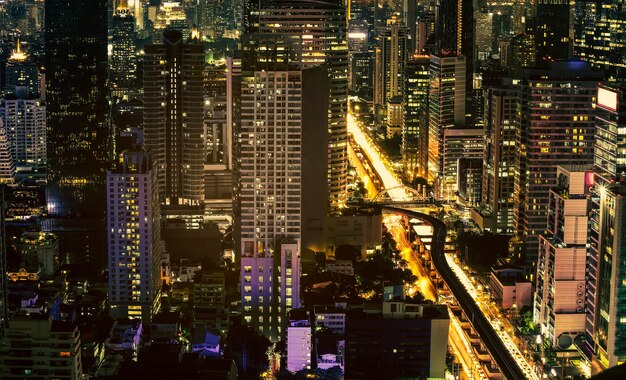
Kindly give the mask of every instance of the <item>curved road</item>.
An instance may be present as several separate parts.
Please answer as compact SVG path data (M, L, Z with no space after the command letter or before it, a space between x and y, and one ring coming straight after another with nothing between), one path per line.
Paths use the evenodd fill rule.
M514 358L509 353L509 352L490 323L481 311L479 307L453 272L446 260L444 248L446 233L446 227L444 223L438 219L429 215L401 208L383 206L384 209L397 213L424 220L433 227L433 235L431 247L431 253L433 262L438 272L444 280L480 337L503 374L508 380L524 380L526 377Z

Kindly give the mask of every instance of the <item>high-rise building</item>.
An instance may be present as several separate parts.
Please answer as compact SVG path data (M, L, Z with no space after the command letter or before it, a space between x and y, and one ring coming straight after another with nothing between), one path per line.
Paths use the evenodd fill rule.
M0 184L13 184L15 181L15 165L11 153L11 146L7 136L6 129L1 118L0 120Z
M604 70L606 76L609 81L617 81L626 75L626 42L623 38L622 29L616 25L622 25L626 17L626 9L619 0L613 0L598 2L593 2L578 0L575 4L575 21L574 54L600 68Z
M301 0L291 1L270 1L265 5L262 1L258 11L246 9L246 13L251 13L256 20L256 28L258 33L276 36L289 43L298 56L296 60L303 69L326 63L330 80L328 142L328 181L330 205L336 207L345 202L347 181L347 120L348 70L347 25L345 2L334 0L317 1ZM316 22L312 23L313 18Z
M300 307L300 256L304 231L309 220L321 210L318 202L324 202L327 148L327 114L329 86L325 66L303 70L287 67L282 70L276 70L278 63L268 65L272 70L246 62L241 78L241 106L237 153L238 158L237 181L239 189L235 207L236 223L240 231L242 318L245 323L259 330L273 341L284 335L289 309Z
M3 121L7 137L9 141L12 159L18 171L23 170L31 172L44 172L47 164L46 118L46 107L39 95L28 95L20 90L26 87L18 87L18 92L7 96L0 106L0 117Z
M459 172L459 160L463 159L467 160L482 159L484 148L484 130L479 128L465 128L451 127L443 129L443 134L441 154L441 160L442 166L440 170L439 195L445 199L454 199L454 195L459 191L458 184L459 175L468 175L467 171L463 172ZM481 187L481 181L476 180L478 177L476 172L472 181L476 186L474 190ZM475 173L476 163L464 166L465 170L469 169ZM474 196L481 196L475 191L473 191Z
M176 30L182 33L184 40L188 39L191 35L191 25L190 25L182 2L174 1L165 1L160 4L156 10L154 17L152 35L152 42L155 43L162 41L167 30Z
M67 380L79 380L83 378L83 371L81 359L81 341L78 326L59 321L53 321L52 317L41 315L32 314L28 316L20 315L9 320L0 345L0 378L5 379L52 378Z
M145 46L144 67L144 129L145 147L156 163L158 168L157 172L159 183L159 197L164 205L178 205L199 206L203 199L203 171L205 144L203 136L204 126L203 72L204 68L204 50L202 45L194 41L184 42L182 33L176 30L169 30L164 33L163 43Z
M516 94L514 88L487 88L485 108L485 136L482 196L481 207L493 219L495 231L499 233L511 233L513 229L513 218L515 175L515 160L517 148L515 144L516 132Z
M404 166L407 173L412 177L418 175L422 176L427 169L422 167L419 158L421 144L420 139L427 139L427 132L423 137L421 134L425 128L423 128L427 123L429 89L430 83L430 74L429 72L430 60L429 56L419 55L413 55L406 63L403 78L404 83L403 88L403 103L404 109L402 131L402 143L401 150Z
M430 55L430 85L428 107L428 180L432 182L443 180L443 169L444 129L457 126L461 127L465 125L465 117L466 103L465 98L466 72L465 57L453 55L446 56Z
M374 59L372 51L363 51L361 52L356 52L351 54L351 90L357 94L360 97L367 99L372 99L373 95L374 69Z
M525 69L523 79L519 82L517 103L518 113L516 143L517 151L515 169L514 221L516 234L526 243L526 255L521 257L532 273L538 250L538 237L546 228L546 215L550 189L556 185L556 165L576 163L583 165L593 164L594 123L593 102L597 94L597 85L604 75L601 71L593 70L588 62L577 61L552 62L548 69Z
M417 23L415 34L415 41L416 39L415 48L417 54L436 54L436 48L432 48L434 44L435 24L436 14L431 11L423 11L418 15L416 23Z
M111 43L112 49L110 59L110 68L111 92L113 103L123 100L127 100L137 92L137 65L135 19L133 9L129 8L127 0L121 0L115 10L112 21L112 39Z
M622 301L626 295L626 246L623 221L626 220L626 186L623 183L599 187L597 236L597 271L595 279L595 318L593 336L594 352L598 361L605 369L626 362L626 348L623 337L626 333L626 304Z
M5 76L3 86L3 90L4 94L15 93L16 87L23 86L27 88L29 93L33 95L39 94L41 93L39 77L39 69L36 63L30 60L26 54L22 49L20 40L18 39L16 43L16 47L6 63L5 70Z
M570 0L537 0L535 4L534 28L536 56L535 60L537 65L544 65L553 60L568 60L571 56L570 13Z
M46 102L47 100L48 210L49 215L78 215L101 218L105 215L105 177L111 158L111 133L109 123L109 113L107 75L107 0L78 0L70 6L63 0L45 1Z
M146 322L158 311L160 304L161 279L160 274L161 256L164 251L164 245L161 239L160 204L158 194L158 186L155 163L143 152L126 151L122 154L115 168L107 173L107 212L109 287L109 296L112 316L120 318L141 318Z
M613 249L603 237L608 233L606 230L616 228L611 224L619 215L606 214L600 215L603 207L606 213L607 188L617 182L623 183L624 173L626 173L626 157L622 154L624 147L626 124L626 104L625 97L626 89L619 86L600 85L596 99L595 116L595 128L594 161L595 182L591 195L591 206L589 214L589 231L587 263L586 304L586 336L584 352L588 353L587 358L591 362L599 344L603 345L605 365L606 365L607 335L606 317L600 318L599 313L606 313L612 306L609 297L609 293L614 290L600 289L600 286L607 286L606 278L611 276L608 272L600 273L600 269L611 270L611 265L600 263L601 259L613 258L604 251ZM605 278L605 282L601 284L599 279L601 275ZM610 280L609 284L618 284ZM598 335L599 330L603 332Z
M5 214L6 210L5 195L5 191L4 186L0 186L0 269L1 273L7 273L6 250ZM7 277L8 276L4 275L0 277L0 339L4 336L5 329L7 324L8 316L8 300Z
M380 108L384 107L387 101L397 96L402 96L402 89L403 83L402 78L404 71L404 65L407 58L408 44L408 30L402 23L400 19L394 17L386 21L387 25L377 28L378 38L378 42L375 53L374 97L374 105Z
M557 166L557 182L555 187L550 190L547 211L547 230L539 236L539 247L534 300L534 319L540 328L543 336L558 350L568 350L576 337L585 332L585 319L586 267L589 207L589 189L593 186L594 178L590 165L586 168L573 166Z

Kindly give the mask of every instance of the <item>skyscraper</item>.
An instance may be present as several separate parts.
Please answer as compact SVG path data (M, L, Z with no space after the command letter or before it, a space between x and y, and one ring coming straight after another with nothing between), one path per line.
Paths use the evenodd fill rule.
M589 64L581 61L552 62L548 69L525 69L524 77L519 84L517 106L519 110L516 141L517 150L515 173L515 197L514 220L516 233L526 244L525 264L534 272L538 248L538 236L545 230L549 190L556 185L556 165L575 163L586 165L593 163L594 116L593 111L593 101L596 96L598 82L603 76L602 71L592 70Z
M585 304L587 243L589 204L589 190L593 183L593 173L590 166L583 167L571 166L557 166L557 185L549 191L547 230L539 236L539 248L536 287L534 301L534 320L539 325L542 335L558 350L569 349L575 337L585 332Z
M0 186L0 270L3 274L7 273L6 250L5 214L6 207L4 186ZM0 338L4 337L4 331L7 325L8 311L7 275L3 275L0 279Z
M482 197L481 203L483 208L493 219L495 231L499 233L511 233L513 228L513 222L515 158L517 149L515 143L516 132L515 128L516 116L516 94L514 88L491 88L487 90L485 110L485 144L484 149Z
M591 361L596 354L605 366L616 359L610 347L616 340L614 335L616 331L613 327L609 328L610 321L618 317L611 316L618 308L615 302L616 298L612 292L622 292L621 281L614 279L612 273L615 254L620 251L615 248L611 239L607 240L610 236L621 236L624 227L616 224L620 220L618 200L619 186L616 191L608 191L616 183L622 183L626 172L626 158L622 153L626 136L623 132L626 127L626 106L625 97L626 89L618 86L600 85L597 92L595 112L594 177L595 182L591 195L591 205L589 215L589 231L587 263L586 302L586 348L584 352L589 353L587 359ZM609 260L604 263L600 260Z
M104 187L106 171L111 160L107 73L107 0L77 0L70 5L64 0L51 0L45 2L46 87L48 143L48 213L52 215L77 215L103 217L105 208Z
M115 103L121 100L128 100L130 96L137 84L137 61L135 41L136 37L135 28L135 18L126 0L121 0L115 10L112 22L112 49L110 61L110 73L112 100Z
M444 138L444 129L459 126L464 126L465 120L466 101L465 97L466 73L465 57L453 55L446 56L430 55L430 84L428 109L428 181L437 181L440 189L442 184L444 165L443 160Z
M402 88L403 84L402 77L404 73L404 65L407 58L408 44L408 29L402 25L401 20L394 18L387 20L387 25L377 28L378 38L378 44L376 48L375 61L374 90L374 104L379 107L384 107L387 102L394 97L402 95Z
M29 95L19 90L16 94L9 94L0 106L0 117L4 122L4 126L10 146L11 155L14 163L19 170L42 172L45 170L47 162L46 129L46 107L44 103L38 95Z
M297 60L303 69L323 64L327 64L331 85L329 98L328 155L328 182L330 205L336 207L345 201L347 181L347 127L346 123L348 86L348 61L346 8L343 1L335 0L314 1L306 0L268 1L267 3L260 1L258 11L246 9L246 14L251 13L252 29L260 33L278 36L284 41L289 43L298 56Z
M158 311L160 303L161 278L160 273L161 256L164 251L164 245L161 239L160 206L158 194L158 186L155 163L143 152L125 151L121 156L114 169L107 173L107 222L108 240L109 296L112 316L120 318L133 318L140 317L145 321L149 321L152 315Z
M617 81L626 75L626 42L623 37L623 24L626 19L626 8L620 0L608 0L599 2L578 0L575 4L575 24L574 54L600 68L604 70L609 81Z
M402 145L401 150L405 169L411 176L422 175L418 155L420 151L420 139L427 138L427 133L422 126L427 124L428 106L428 100L430 80L429 70L430 62L429 56L421 56L413 55L406 63L403 78L403 104L404 108L402 132ZM426 132L426 136L422 136L420 132Z
M570 0L537 0L535 6L534 24L536 57L535 60L537 65L544 65L553 60L568 60L571 56L570 21Z
M0 184L13 184L15 181L15 165L12 158L11 152L11 148L4 125L2 119L0 119Z
M183 41L183 34L176 30L169 30L164 33L163 44L145 46L144 69L144 127L145 147L156 163L158 168L157 172L159 183L159 197L164 205L200 205L203 199L203 170L205 146L203 137L204 127L203 123L204 111L203 86L204 52L203 46L199 43Z
M319 201L323 202L325 170L319 170L327 154L327 113L329 88L326 69L321 67L302 70L285 66L265 71L260 67L245 65L241 80L241 119L238 137L238 167L239 203L236 207L236 218L240 228L242 320L275 341L285 332L288 310L300 306L300 257L304 225L311 214L311 207L319 207Z

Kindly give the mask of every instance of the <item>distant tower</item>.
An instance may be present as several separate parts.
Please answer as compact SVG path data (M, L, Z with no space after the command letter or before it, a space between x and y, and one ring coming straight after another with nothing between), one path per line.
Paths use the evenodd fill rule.
M115 317L140 317L145 321L149 321L152 315L157 312L160 304L160 293L161 285L160 268L161 256L164 251L164 245L161 239L160 226L160 210L156 169L154 164L144 152L127 152L122 154L115 168L107 173L107 218L109 269L109 298L111 305L111 314Z
M39 74L39 69L36 63L28 59L28 57L22 48L20 39L18 38L16 43L16 47L6 64L5 71L5 78L3 92L6 94L11 93L15 93L18 86L23 86L27 88L30 95L35 95L40 93Z
M204 50L202 44L183 41L183 34L176 30L169 30L164 33L163 43L145 46L144 67L144 131L146 148L158 165L159 195L162 203L176 205L200 205L204 197L203 178L205 142L203 137L204 127L203 71L204 67Z
M46 125L46 106L38 95L29 95L25 87L18 87L17 94L8 94L0 106L0 118L4 123L6 134L9 141L12 159L18 171L24 170L31 172L44 172L47 164Z
M112 49L110 61L110 72L112 99L114 103L123 100L128 100L137 83L137 62L135 40L136 36L135 29L135 18L132 12L129 8L126 0L120 1L113 17Z
M10 148L10 144L7 137L6 130L1 119L0 120L0 184L11 184L15 182L15 166L11 155Z

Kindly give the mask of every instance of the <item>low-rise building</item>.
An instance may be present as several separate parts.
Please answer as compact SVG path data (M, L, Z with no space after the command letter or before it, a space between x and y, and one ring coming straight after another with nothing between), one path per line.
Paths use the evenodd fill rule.
M0 379L48 379L77 380L83 377L80 347L80 335L77 326L72 324L54 321L50 317L33 314L29 316L18 315L9 320L0 345Z
M345 333L346 313L347 305L344 303L337 303L334 305L318 305L314 306L315 330L318 331L325 329L335 334L343 336Z
M449 324L449 317L446 305L425 305L411 304L400 301L388 301L374 308L352 310L348 313L346 323L346 342L345 377L363 379L420 378L444 378L446 365L447 343Z
M311 368L312 334L312 327L308 311L301 309L292 309L289 314L289 320L287 328L287 369L291 372L297 372L301 370Z
M532 283L524 278L524 271L522 268L507 266L497 266L492 268L490 280L491 295L499 304L504 309L509 309L515 305L515 307L530 306L532 303Z
M134 319L132 320L120 320L115 322L112 328L109 336L105 342L105 344L107 355L115 355L119 354L125 357L136 357L141 341L143 330L141 319Z

